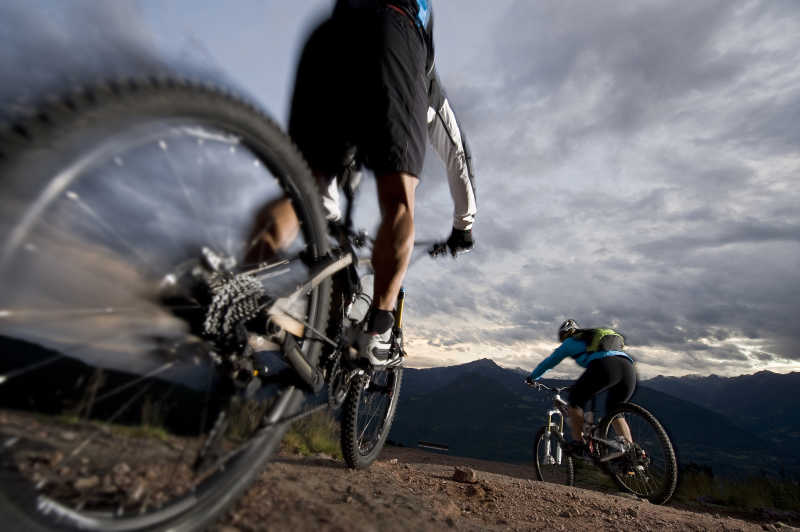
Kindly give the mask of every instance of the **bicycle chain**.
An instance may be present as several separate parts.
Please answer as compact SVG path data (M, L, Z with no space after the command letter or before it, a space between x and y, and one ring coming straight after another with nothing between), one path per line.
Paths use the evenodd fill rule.
M207 282L212 295L212 301L208 308L203 325L204 333L210 336L226 336L231 334L237 324L255 317L262 308L260 301L264 294L263 287L258 280L246 274L232 276L225 274L214 274Z

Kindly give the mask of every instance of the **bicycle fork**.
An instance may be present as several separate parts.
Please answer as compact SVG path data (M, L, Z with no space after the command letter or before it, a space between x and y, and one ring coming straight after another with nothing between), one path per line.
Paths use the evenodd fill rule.
M561 465L563 457L562 445L555 445L555 453L553 453L551 437L554 433L559 442L564 442L564 438L563 434L564 428L564 417L562 412L557 409L552 409L547 412L547 423L545 431L545 459L548 465ZM554 422L553 417L557 415L559 420L558 425Z

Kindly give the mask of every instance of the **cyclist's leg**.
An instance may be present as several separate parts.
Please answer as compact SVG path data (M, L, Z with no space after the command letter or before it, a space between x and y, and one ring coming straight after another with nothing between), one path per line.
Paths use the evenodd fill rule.
M252 226L248 240L248 250L245 257L245 261L250 264L268 260L278 251L288 248L297 236L299 232L299 222L288 197L284 196L266 204L259 210Z
M392 311L410 260L414 239L414 208L415 190L419 180L415 176L403 172L382 176L377 180L378 196L382 217L376 238L372 256L372 264L375 272L374 289L374 307L379 310Z
M619 375L618 380L608 391L606 410L608 412L620 403L629 401L635 390L637 379L633 364L623 357L615 356L617 357L610 357L610 364L614 372ZM630 429L626 421L623 417L617 417L612 421L612 425L617 434L622 436L627 441L632 443L633 440Z
M571 434L574 441L580 441L582 438L582 430L584 418L584 412L583 407L595 393L596 386L594 384L597 379L593 377L594 372L590 372L591 366L587 369L576 382L570 390L568 400L568 406L569 422Z
M625 419L621 417L617 417L612 421L612 425L617 434L621 435L627 442L632 442L633 440L631 432L629 427Z
M277 253L289 247L299 234L300 224L288 197L285 196L266 204L258 211L256 219L251 229L249 240L249 246L245 261L250 264L268 260ZM341 214L338 202L338 192L336 178L328 178L317 175L316 180L322 198L323 214L328 221L341 219Z
M571 434L574 441L580 441L582 438L582 430L584 411L582 407L576 407L570 406L568 409Z

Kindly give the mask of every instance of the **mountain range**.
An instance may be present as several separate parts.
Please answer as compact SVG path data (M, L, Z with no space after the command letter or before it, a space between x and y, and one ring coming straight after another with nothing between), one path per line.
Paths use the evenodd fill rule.
M716 377L659 377L641 382L632 400L653 412L669 432L681 464L693 463L711 467L714 472L742 473L787 473L800 476L800 454L797 446L800 430L792 387L800 387L800 372L785 375L762 372L754 375L731 378ZM550 395L535 390L524 384L522 371L503 368L488 358L461 365L427 369L406 369L397 415L390 436L392 441L409 446L416 446L420 440L448 445L450 454L495 460L526 462L532 459L532 440L536 431L544 422L544 415L551 403ZM545 384L564 386L570 382L544 379Z
M714 472L790 474L800 478L800 417L795 394L800 385L800 373L778 374L765 372L739 377L659 377L641 382L632 400L651 410L669 431L681 464L709 465ZM420 440L447 445L451 455L515 462L529 462L532 458L532 440L552 402L549 394L536 391L523 383L526 372L501 367L488 358L466 364L428 369L406 369L397 414L389 439L407 446L417 446ZM178 433L192 433L214 416L206 416L207 395L177 382L149 378L141 387L130 388L125 384L142 379L115 370L99 370L34 345L0 336L0 375L11 375L17 367L33 367L37 369L0 384L0 406L57 414L82 411L91 403L93 416L113 416L121 423L137 425L155 420ZM85 394L93 388L95 382L98 390L119 390L95 402ZM544 380L551 385L568 386L568 381ZM121 416L117 413L122 405L127 405ZM147 393L135 398L144 387Z

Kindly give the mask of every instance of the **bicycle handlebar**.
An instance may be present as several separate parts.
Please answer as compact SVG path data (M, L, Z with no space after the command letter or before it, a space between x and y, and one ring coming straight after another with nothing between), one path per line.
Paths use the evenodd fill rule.
M530 387L538 390L543 389L553 391L553 389L537 381L535 381L531 382L526 379L522 382L524 382Z
M543 383L536 381L530 383L526 380L522 382L524 382L530 387L539 390L544 390L552 392L559 393L569 388L568 386L557 388L559 387L551 387Z

